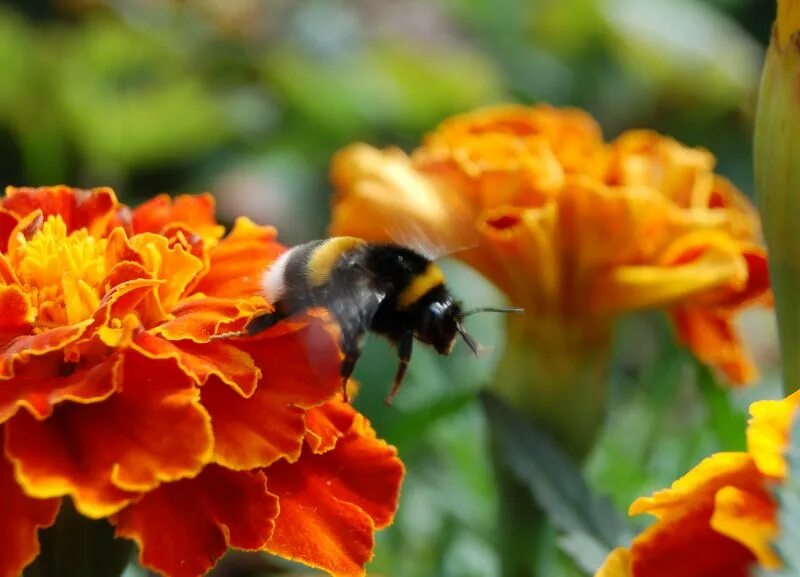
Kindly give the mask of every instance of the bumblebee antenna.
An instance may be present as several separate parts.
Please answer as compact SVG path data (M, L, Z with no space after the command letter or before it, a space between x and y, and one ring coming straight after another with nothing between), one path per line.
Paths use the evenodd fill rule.
M489 312L511 314L522 314L524 311L524 309L519 307L477 307L479 308L472 309L461 314L460 318L462 319L477 313L485 312Z
M464 341L475 355L477 357L479 357L482 350L481 345L468 333L466 331L460 323L456 327L458 332Z

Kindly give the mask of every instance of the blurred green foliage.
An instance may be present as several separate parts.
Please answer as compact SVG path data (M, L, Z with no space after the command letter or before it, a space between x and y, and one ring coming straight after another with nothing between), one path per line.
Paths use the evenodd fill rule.
M323 235L328 218L327 164L335 150L354 140L411 147L444 116L496 101L545 102L588 108L611 137L625 128L650 127L711 150L719 157L719 170L748 192L752 191L751 134L756 87L775 4L761 0L254 0L21 0L0 4L0 179L7 184L40 185L62 182L78 186L112 185L125 202L135 203L160 192L214 192L223 221L242 213L277 226L285 243L294 243ZM380 534L372 572L397 577L493 577L498 574L493 528L496 500L486 451L486 430L475 393L489 380L497 354L474 360L461 350L444 360L427 350L416 350L407 384L391 411L381 404L394 369L393 354L384 343L370 342L357 374L364 385L357 405L372 418L380 434L398 446L409 472L396 525ZM626 318L618 330L608 428L588 466L590 483L624 512L633 498L668 484L713 450L740 448L747 398L776 394L771 318L751 319L749 333L767 361L765 384L754 391L729 395L678 346L662 317ZM472 271L455 265L447 267L455 293L470 303L497 304L502 298ZM502 348L502 318L475 318L470 327L483 343Z

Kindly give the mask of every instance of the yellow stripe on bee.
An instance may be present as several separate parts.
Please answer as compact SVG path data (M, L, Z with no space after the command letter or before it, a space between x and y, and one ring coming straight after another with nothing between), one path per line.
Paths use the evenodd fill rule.
M307 264L308 278L309 285L312 287L317 287L326 283L330 276L332 270L341 255L361 245L366 244L364 240L353 237L343 237L333 237L314 250Z
M420 299L432 289L440 285L444 284L445 280L444 274L436 264L430 263L424 272L416 276L412 282L402 291L398 299L399 308L406 308L412 305Z

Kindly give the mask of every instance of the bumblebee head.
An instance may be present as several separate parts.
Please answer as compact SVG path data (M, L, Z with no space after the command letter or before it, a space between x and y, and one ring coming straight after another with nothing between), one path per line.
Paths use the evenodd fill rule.
M416 335L419 340L434 347L439 354L448 355L452 350L459 335L477 357L481 351L481 345L466 330L463 326L463 321L466 317L479 312L523 313L522 308L501 308L483 307L470 310L465 312L460 303L453 299L451 295L443 290L437 297L428 301L422 309Z

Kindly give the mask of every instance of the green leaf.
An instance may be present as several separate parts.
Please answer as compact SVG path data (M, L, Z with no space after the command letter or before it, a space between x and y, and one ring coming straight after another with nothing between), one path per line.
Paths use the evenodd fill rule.
M698 388L705 402L712 430L721 443L724 450L729 451L741 451L746 449L746 440L745 433L747 417L744 412L734 405L729 391L718 385L709 368L695 360L697 369L697 380Z
M800 419L795 418L790 435L791 440L790 445L785 455L787 461L789 473L785 482L775 487L773 495L778 505L778 524L780 529L778 539L772 544L783 562L782 569L775 571L760 570L759 577L795 577L800 574L800 549L798 545L800 541Z
M485 392L480 395L490 426L495 434L501 458L516 478L527 487L536 503L545 511L555 528L564 534L559 542L580 566L591 572L596 570L611 550L630 541L631 533L625 522L606 498L593 493L585 481L579 469L548 435L493 394Z

